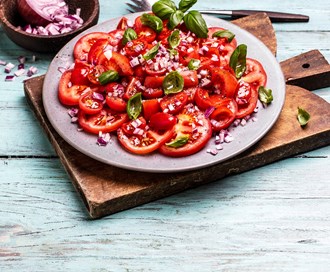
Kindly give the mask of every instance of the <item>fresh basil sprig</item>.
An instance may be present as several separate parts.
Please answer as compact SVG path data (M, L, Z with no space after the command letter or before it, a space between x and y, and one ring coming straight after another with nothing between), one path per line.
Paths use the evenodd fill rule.
M152 12L162 19L169 19L170 15L176 11L177 10L176 6L174 2L170 0L161 0L156 2L155 2L153 6L152 7Z
M181 0L179 3L179 8L182 12L186 12L188 10L196 3L197 3L197 0Z
M246 69L246 62L247 50L247 46L244 44L240 44L234 51L231 56L230 58L229 65L234 71L237 79L241 78L244 73Z
M228 30L219 30L212 34L213 39L214 37L227 38L227 39L229 43L234 39L235 35L236 34L234 34Z
M310 118L310 114L305 110L302 108L298 107L298 113L297 117L298 121L302 127L306 125L307 125L308 122Z
M169 29L173 30L176 26L180 24L184 16L184 14L181 10L177 10L171 14L169 20L168 25L167 25Z
M184 80L182 76L176 71L171 71L173 72L168 73L164 79L162 85L164 92L166 95L176 93L178 93L182 91L184 86Z
M148 52L143 55L143 57L145 60L149 60L154 58L157 54L160 46L160 42L158 42L155 46L151 48Z
M258 94L259 98L262 103L267 104L271 103L273 100L272 90L271 89L267 89L263 86L260 86L258 89Z
M124 33L122 41L122 44L125 45L129 42L133 40L137 39L137 33L133 30L135 29L129 28L127 28Z
M117 81L119 79L119 75L117 71L113 70L109 70L107 71L102 73L98 78L99 83L102 85L104 85L111 82Z
M146 13L144 13L143 15L142 13L141 20L142 24L150 27L158 33L162 31L163 29L163 24L162 20L158 17L157 16Z
M207 25L200 12L195 10L189 12L183 17L186 26L191 32L195 33L198 38L207 38L208 36L208 29Z
M129 118L134 120L137 119L140 114L142 110L142 97L141 93L137 93L134 95L128 100L127 105L127 113L129 117Z
M168 42L171 48L172 49L176 48L180 43L181 40L180 35L180 30L177 29L173 31L172 32L168 38Z

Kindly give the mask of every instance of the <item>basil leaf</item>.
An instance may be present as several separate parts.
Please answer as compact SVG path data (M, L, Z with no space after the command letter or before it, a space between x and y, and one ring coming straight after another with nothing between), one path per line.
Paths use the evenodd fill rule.
M247 47L245 44L241 44L235 49L230 58L229 65L234 71L236 76L236 78L241 78L244 73L246 69L246 63Z
M195 11L191 11L184 16L184 21L187 28L192 32L199 38L206 38L208 37L207 32L208 34L208 28L205 21L200 13L200 12L193 10Z
M180 43L181 39L180 36L180 32L177 28L176 30L174 30L168 38L168 41L171 48L172 49L176 48Z
M272 90L271 89L267 89L263 86L260 86L258 90L258 92L259 98L262 103L268 104L272 102L273 100Z
M227 39L229 43L234 39L235 36L236 35L231 32L227 30L220 30L213 33L212 37L227 38Z
M183 146L188 142L190 137L186 134L182 134L181 136L175 138L175 139L168 143L165 143L166 146L177 148Z
M182 76L176 71L171 71L173 72L168 73L164 79L162 85L164 92L167 96L167 94L178 93L182 91L184 86L184 80Z
M299 107L298 108L298 113L297 117L298 121L299 122L301 126L305 126L308 122L310 118L310 114L306 111L303 109Z
M154 58L157 54L159 49L160 43L159 41L155 46L151 48L148 52L143 55L143 57L145 60L149 60Z
M131 28L127 28L124 33L122 41L122 44L125 45L130 41L137 39L137 33Z
M150 27L158 33L162 31L163 27L163 23L161 19L158 17L157 16L145 13L141 16L141 21L143 25L146 25Z
M176 11L177 9L174 2L170 0L161 0L156 2L155 2L152 7L152 12L157 16L164 20L164 19L168 19L172 13Z
M191 70L197 70L199 68L201 61L197 59L191 59L188 64L188 69Z
M170 57L172 57L178 55L178 51L174 49L168 49L166 50L170 53Z
M179 9L183 12L185 12L191 8L197 1L198 0L181 0L179 3Z
M184 16L184 13L180 10L178 10L171 14L171 15L169 19L168 25L167 25L169 29L173 30L176 26L180 24Z
M113 70L109 70L107 71L102 73L98 78L99 83L102 85L104 85L110 82L113 82L118 80L119 79L119 75L117 71Z
M141 93L137 93L134 95L128 100L127 105L127 113L129 117L129 118L134 120L137 119L140 114L142 110L142 97Z

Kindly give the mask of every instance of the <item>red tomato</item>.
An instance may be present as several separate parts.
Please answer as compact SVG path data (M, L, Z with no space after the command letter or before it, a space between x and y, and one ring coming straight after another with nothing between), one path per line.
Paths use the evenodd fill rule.
M196 45L189 45L189 47L179 45L178 47L178 51L179 55L180 63L186 66L192 58L193 59L199 59L200 57L199 52L199 48L198 44Z
M99 77L102 73L106 71L106 68L102 65L95 65L97 66L93 66L90 70L87 76L88 80L93 84L98 85L100 85L99 81Z
M198 88L199 87L192 87L188 88L184 88L183 91L184 92L187 94L188 98L187 104L188 103L192 103L194 101L194 97L196 92Z
M128 19L126 17L122 17L118 23L116 29L122 30L126 30L128 27Z
M106 84L103 88L106 92L106 102L110 109L111 109L118 112L126 112L127 103L123 98L125 91L124 86L118 83L113 82Z
M197 71L196 71L186 70L188 71L184 71L180 72L180 75L183 77L184 81L184 87L187 88L193 87L197 86L199 82L198 83Z
M147 43L151 43L152 42L156 39L156 35L157 35L155 31L151 28L147 26L142 26L137 33L138 37L138 39L146 41Z
M109 46L108 39L100 39L96 41L95 42L91 47L88 53L88 62L94 65L100 64L100 59L103 58L104 53L107 47Z
M147 99L161 98L163 95L163 90L160 88L155 88L157 89L151 88L146 88L142 90L142 96Z
M87 114L96 114L100 112L102 110L103 106L103 101L101 101L95 98L93 90L85 94L81 95L79 101L79 108Z
M73 70L72 69L71 80L72 84L77 85L87 85L89 84L88 75L89 72L91 68L92 67L85 62L80 61L76 60L75 63Z
M212 104L209 98L209 94L207 90L202 88L197 88L194 98L194 100L196 104L200 110L205 110L212 106Z
M145 67L145 70L148 75L153 76L161 76L165 74L166 73L166 69L164 65L163 68L158 61L154 61L156 62L147 63Z
M183 92L179 92L181 93L172 94L164 96L160 101L160 106L163 112L169 113L172 114L176 114L180 112L184 107L187 104L188 98L187 94Z
M261 86L266 86L267 80L267 76L263 67L257 60L249 58L247 58L246 61L246 70L244 74L241 79L242 80L247 83L249 83L252 88L257 90Z
M146 120L150 120L151 116L158 112L162 111L161 110L158 99L147 99L149 100L144 100L142 101L143 115Z
M201 150L207 143L210 139L212 135L212 130L210 121L206 118L202 112L196 111L187 113L177 114L178 122L175 126L175 133L171 140L172 141L178 138L183 137L189 137L188 142L182 146L178 147L172 147L164 145L159 148L159 152L167 156L176 157L182 157L191 155Z
M107 34L109 34L108 40L109 44L113 46L117 46L122 44L122 39L125 32L125 30L121 29L117 29L112 31L111 31Z
M166 76L146 76L144 83L144 86L147 88L152 88L156 89L158 88L162 88L162 84L165 77Z
M132 77L129 82L126 88L125 93L123 97L126 100L128 100L137 93L141 92L141 86L142 86L138 78L134 77Z
M141 20L141 16L137 16L139 17L136 17L134 24L134 30L137 32L139 32L142 28L144 25L143 25Z
M127 76L131 76L135 73L130 65L129 60L127 57L116 52L112 52L112 55L111 60L112 60L118 65L120 70L119 73L120 75Z
M58 90L58 97L61 103L65 105L71 106L78 105L79 103L79 99L82 93L89 87L85 85L73 85L71 81L71 78L72 70L66 70L62 75L60 79Z
M86 61L88 56L88 52L89 52L91 47L97 40L102 39L107 39L109 38L109 34L104 32L93 32L85 35L80 38L76 43L74 47L73 52L74 58L79 60Z
M147 48L147 42L144 40L140 39L136 39L126 43L126 44L124 48L125 51L128 56L135 57L139 56L140 54L144 54Z
M132 136L135 134L137 134L137 131L141 131L146 128L147 123L144 117L140 117L136 119L135 120L129 121L125 123L121 126L121 128L125 134L126 135Z
M249 88L243 87L240 83L240 89L239 87L236 95L236 99L238 106L238 110L236 116L236 118L242 118L252 113L254 113L253 112L257 105L258 99L258 90L255 88L247 87Z
M89 115L83 112L84 111L79 111L78 116L78 121L79 125L83 128L83 130L93 134L99 134L100 131L104 133L115 131L123 124L129 120L128 114L124 113L116 113L112 111L108 108L104 107L98 114Z
M212 70L211 79L213 86L217 92L220 92L223 96L232 98L235 94L238 82L237 81L236 77L228 71L220 68L216 68Z
M157 112L151 116L149 123L149 126L153 129L157 131L165 131L171 129L177 122L177 118L171 114L166 113L162 112Z
M216 108L212 113L210 116L211 123L212 125L213 131L219 131L223 129L228 128L232 123L235 120L238 108L236 103L234 99L227 98L223 99L221 100L223 101L217 100Z
M118 139L121 145L127 150L135 154L139 154L141 155L150 153L156 150L166 142L173 136L174 132L174 127L171 129L164 132L154 131L148 126L144 127L146 128L141 129L137 129L133 135L127 134L125 132L122 128L117 129L117 133ZM136 122L134 120L129 122Z
M216 27L210 27L208 28L209 32L208 30L208 35L209 39L216 39L218 43L223 44L228 43L228 39L226 38L219 38L221 37L212 38L212 35L216 32L221 30L225 30L224 28ZM230 45L236 48L237 46L237 41L235 37L230 43Z
M167 24L168 26L168 20L164 20L163 23L163 28L161 32L159 34L158 32L157 38L160 42L161 40L163 45L167 45L168 44L168 40L167 40L170 35L171 35L172 31L173 30L168 29Z

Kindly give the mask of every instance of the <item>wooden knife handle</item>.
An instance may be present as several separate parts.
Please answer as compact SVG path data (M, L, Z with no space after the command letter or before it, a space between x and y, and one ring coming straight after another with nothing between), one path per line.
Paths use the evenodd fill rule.
M309 20L309 16L298 14L286 13L257 10L233 10L232 13L232 18L239 18L245 16L251 15L257 13L266 13L269 18L270 18L272 22L308 22Z

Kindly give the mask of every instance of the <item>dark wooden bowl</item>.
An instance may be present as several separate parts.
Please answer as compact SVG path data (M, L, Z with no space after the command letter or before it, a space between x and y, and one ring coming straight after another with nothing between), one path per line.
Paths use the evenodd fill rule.
M81 8L81 17L84 21L82 27L73 31L64 34L45 36L26 33L25 31L19 29L18 26L23 26L27 24L20 18L17 9L16 0L2 0L0 4L0 19L2 23L4 31L13 42L22 47L29 50L39 52L56 52L64 46L69 41L78 34L90 27L97 24L99 16L99 4L98 0L67 0L66 2L69 7L70 13L74 14L77 8Z

